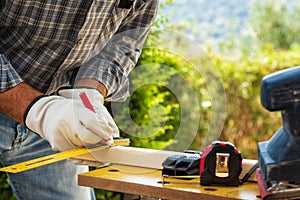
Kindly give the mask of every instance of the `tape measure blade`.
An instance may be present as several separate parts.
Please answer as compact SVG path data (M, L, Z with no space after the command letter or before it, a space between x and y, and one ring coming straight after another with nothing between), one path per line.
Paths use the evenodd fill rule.
M103 147L99 147L92 149L88 149L82 148L74 149L54 154L46 156L31 160L20 163L13 165L8 166L0 169L0 171L12 173L17 173L42 166L60 161L77 156L89 153L89 152L99 150L106 148L108 148L108 146L101 146Z
M106 146L102 146L90 149L82 148L73 149L58 153L38 158L20 163L1 168L0 167L0 171L12 173L17 173L49 164L50 164L70 158L82 155L96 151L97 151L110 147L105 145ZM128 146L130 142L129 143L129 139L125 139L121 138L123 139L116 139L113 145L114 146Z
M0 169L0 171L2 171L12 173L17 173L31 169L41 166L49 164L63 160L71 157L75 155L81 155L85 153L88 153L87 149L81 148L77 149L74 149L62 152L55 154L53 154L35 159L27 161L13 165L8 166Z

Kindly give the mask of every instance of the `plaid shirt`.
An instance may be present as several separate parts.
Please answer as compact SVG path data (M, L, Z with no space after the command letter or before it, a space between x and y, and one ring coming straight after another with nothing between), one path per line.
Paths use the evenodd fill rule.
M8 0L1 1L0 20L0 93L20 83L24 82L45 93L50 93L69 82L74 71L78 71L76 79L89 78L102 82L108 90L108 100L118 101L123 100L128 96L128 74L135 65L140 54L147 34L156 14L158 0L135 0L131 6L126 9L122 3L127 0L62 0L58 1L48 0Z

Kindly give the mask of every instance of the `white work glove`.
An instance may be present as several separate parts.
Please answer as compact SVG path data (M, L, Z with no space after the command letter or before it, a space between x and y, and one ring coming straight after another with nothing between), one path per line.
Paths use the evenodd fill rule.
M118 138L119 136L119 130L112 117L103 104L104 104L104 100L102 94L97 90L93 88L82 88L78 87L76 88L62 88L57 91L58 95L64 97L68 99L77 99L82 101L81 97L80 99L81 94L85 93L95 111L98 115L104 117L107 122L108 126L112 129L112 134L113 138ZM98 167L105 166L109 164L107 163L103 163L99 160L97 162L97 158L92 155L94 154L90 155L82 155L79 157L67 159L77 165L86 165ZM94 157L93 161L90 159Z
M109 124L105 116L93 112L84 106L81 100L77 99L68 99L61 96L54 95L52 96L42 96L38 98L28 106L24 119L26 127L35 132L45 139L48 140L53 149L62 151L72 149L78 147L82 147L104 143L111 145L113 142L113 137L114 131Z
M104 105L104 99L101 93L97 90L93 88L79 88L81 87L76 88L72 88L64 87L66 88L62 88L57 91L58 95L68 99L80 100L81 102L82 100L80 96L81 94L85 93L96 113L101 117L104 122L105 120L107 124L111 129L113 131L112 136L115 138L119 138L119 130L114 120Z

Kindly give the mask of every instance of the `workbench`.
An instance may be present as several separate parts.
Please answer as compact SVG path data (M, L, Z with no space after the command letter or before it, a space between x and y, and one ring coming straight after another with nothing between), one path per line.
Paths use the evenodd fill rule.
M248 200L255 199L260 199L259 195L259 190L256 182L247 182L241 186L236 187L214 186L202 186L197 182L187 181L183 183L165 182L167 183L162 184L162 175L161 170L148 169L146 168L121 165L111 165L111 166L100 168L83 174L79 174L78 179L78 183L79 185L123 193L132 194L163 199L177 199L175 200L184 199L182 200L193 199L217 200L224 199L244 199Z

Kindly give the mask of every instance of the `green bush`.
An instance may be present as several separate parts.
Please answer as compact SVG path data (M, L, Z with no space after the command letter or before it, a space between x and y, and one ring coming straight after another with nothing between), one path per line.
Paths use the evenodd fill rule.
M222 139L231 141L240 147L245 157L250 158L256 158L257 150L257 143L260 141L268 140L281 125L281 112L268 112L260 105L260 86L262 78L266 75L279 70L299 65L300 61L299 46L286 51L276 50L270 45L265 47L263 51L258 54L254 57L245 57L233 59L229 57L225 57L221 55L212 55L212 59L216 64L216 65L222 72L227 98L227 115L225 124L222 135Z
M300 27L299 23L300 17L299 8L300 10L300 5L298 1L292 0L288 2L283 1L265 0L266 1L255 0L253 4L251 15L251 24L252 26L259 44L265 45L266 44L272 44L276 48L288 49L294 44L300 42L300 34L299 36Z
M217 71L221 71L222 81L226 95L226 115L223 129L219 139L229 141L235 144L242 152L245 158L256 158L257 150L257 142L269 139L281 125L281 116L280 112L271 113L265 110L260 103L260 86L262 78L266 75L282 69L295 66L300 64L299 47L295 47L289 50L275 50L271 44L254 57L239 57L235 58L231 56L218 54L211 52L209 57ZM128 107L121 107L116 119L121 129L127 130L123 133L125 137L130 137L133 146L143 147L157 149L165 148L175 150L181 150L184 145L180 147L180 141L173 140L178 130L178 126L186 119L181 116L182 106L178 100L178 94L174 94L171 90L159 84L146 84L136 90L132 95L130 102ZM189 128L189 124L181 130L185 136L179 138L183 140L193 137L194 140L188 148L196 150L202 150L206 135L209 130L209 125L213 114L212 108L215 106L211 100L210 93L207 87L208 82L207 77L195 74L194 67L191 63L181 58L181 56L157 49L148 49L142 54L139 64L144 65L148 63L157 63L149 66L140 76L134 75L135 79L131 79L131 85L138 85L150 78L154 82L162 82L167 86L173 81L172 77L180 73L191 86L197 94L198 102L191 102L187 99L184 103L189 105L186 109L187 112L195 110L195 106L199 106L199 111L202 117L197 121L191 121L199 124L196 136L191 134ZM152 110L152 119L148 112L158 104L161 105L164 112L164 118L160 112L162 110ZM139 126L134 125L125 115L129 106L129 108L133 122L137 123ZM176 73L171 70L160 71L159 68L164 65L171 67ZM166 120L164 124L156 123L155 118L159 123L162 118ZM206 107L202 106L206 102L211 102L211 106ZM202 65L205 65L206 60L198 60ZM150 129L142 128L154 123ZM185 91L181 91L180 95L184 95ZM180 87L180 82L174 87Z
M187 143L191 144L196 132L191 131L192 123L198 125L198 121L193 121L193 114L198 115L201 113L203 122L197 129L199 134L203 133L202 129L207 129L207 125L208 120L206 120L208 111L205 107L199 107L198 104L191 95L195 88L203 88L196 94L201 103L207 99L203 93L207 94L205 83L202 77L193 70L193 66L186 60L179 56L168 51L155 48L148 48L143 51L136 69L131 73L130 78L131 92L132 94L125 104L118 105L114 104L112 109L120 112L114 113L115 119L121 130L124 137L130 137L132 146L156 149L162 149L183 150ZM186 126L179 126L184 123ZM196 137L201 139L203 137Z

